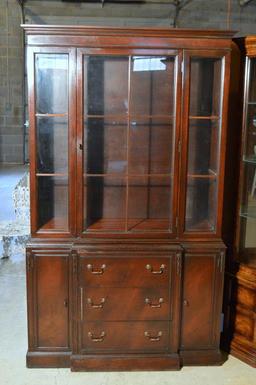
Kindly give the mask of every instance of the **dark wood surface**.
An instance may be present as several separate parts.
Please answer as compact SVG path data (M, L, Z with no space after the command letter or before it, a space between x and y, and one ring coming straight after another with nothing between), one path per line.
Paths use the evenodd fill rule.
M219 342L225 248L221 239L222 229L225 158L232 31L199 31L164 29L56 26L23 26L27 33L31 169L31 224L32 238L27 247L28 323L29 347L27 357L27 367L69 367L73 370L163 370L178 369L183 365L220 364ZM35 58L37 54L68 54L68 111L36 111ZM37 119L68 119L68 172L61 170L45 172L37 169ZM163 57L164 71L132 71L132 57ZM58 136L59 152L55 151L55 157L62 156L63 138ZM43 178L45 197L42 202L39 178ZM200 107L205 101L207 105L201 112ZM93 57L90 69L88 60ZM39 215L48 219L42 222ZM192 74L191 65L196 63Z
M235 174L237 182L234 188L238 190L235 203L236 213L233 217L236 221L234 236L229 237L230 244L228 261L226 271L224 309L225 314L224 331L222 341L223 348L238 358L256 368L256 340L255 330L256 288L255 284L256 280L256 249L252 245L254 241L254 234L253 229L255 218L246 213L246 204L249 208L250 200L253 202L254 198L252 192L253 175L255 171L253 167L249 173L246 169L247 165L243 160L250 154L254 153L253 146L255 142L253 128L253 117L248 110L248 102L254 102L249 98L255 95L255 77L252 69L249 64L250 60L254 60L256 56L256 36L249 36L235 40L242 54L242 65L240 69L240 73L235 74L238 82L245 89L240 94L240 106L237 111L239 123L242 128L239 138L241 141L240 150L237 143L239 157L234 158L239 160L236 167L240 171ZM242 120L239 116L243 113ZM250 135L246 134L250 131Z

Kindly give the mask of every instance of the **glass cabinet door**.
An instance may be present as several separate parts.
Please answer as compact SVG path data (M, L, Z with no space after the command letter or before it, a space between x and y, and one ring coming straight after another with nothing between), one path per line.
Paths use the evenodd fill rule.
M190 234L195 233L216 233L217 229L218 197L218 188L221 170L220 167L221 145L222 112L224 89L224 80L225 60L223 53L209 52L197 53L186 53L185 58L186 83L185 86L185 103L184 126L187 133L187 138L184 147L184 157L187 152L186 181L185 204L183 216L185 218L184 223L184 231Z
M247 58L246 69L245 101L244 110L243 152L242 157L242 179L240 184L241 188L240 209L240 252L245 261L256 263L256 192L256 58Z
M83 98L82 110L81 137L83 152L82 160L83 186L83 204L82 231L91 232L95 231L134 232L160 231L173 232L173 199L175 128L178 57L176 53L172 55L131 55L87 54L81 49L80 54L81 70L83 74L81 94Z
M71 230L71 222L69 213L71 194L70 175L71 169L70 165L71 151L69 144L72 134L71 126L70 105L71 61L70 52L51 49L40 49L37 51L30 50L28 63L30 67L29 74L30 78L29 83L33 88L30 93L30 113L32 125L31 130L31 137L35 144L32 148L31 161L32 187L36 193L36 200L32 204L32 231L39 232L69 233Z

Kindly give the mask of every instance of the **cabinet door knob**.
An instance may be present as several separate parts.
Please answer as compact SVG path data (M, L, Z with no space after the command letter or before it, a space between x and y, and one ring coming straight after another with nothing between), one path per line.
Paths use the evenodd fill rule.
M94 342L102 342L104 339L106 335L107 334L103 331L102 331L99 336L100 337L94 337L93 333L92 332L88 332L88 337Z
M164 302L163 298L159 298L158 303L159 304L153 304L151 300L149 298L145 298L145 303L147 304L152 308L160 308L162 303Z
M165 265L163 264L161 265L159 270L153 270L153 267L149 264L147 264L146 267L146 269L152 273L153 274L161 274L163 273L165 269Z
M189 304L188 300L184 299L183 302L184 307L185 306L189 306Z
M106 265L104 264L102 264L101 268L99 270L95 270L91 264L89 264L88 263L87 268L92 274L98 275L102 275L104 272L106 268Z
M87 298L87 301L88 305L89 305L93 308L103 308L103 306L105 302L105 298L101 298L100 303L98 304L94 304L91 298Z
M150 341L155 342L160 340L162 335L162 331L159 331L157 334L157 336L151 336L150 332L146 331L144 333L145 337L147 337Z
M66 298L64 301L64 306L67 307L68 307L68 300Z

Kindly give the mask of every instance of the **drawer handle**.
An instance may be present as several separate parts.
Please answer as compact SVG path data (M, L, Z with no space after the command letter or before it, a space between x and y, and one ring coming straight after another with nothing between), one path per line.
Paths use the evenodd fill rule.
M92 274L98 275L102 275L104 273L106 266L104 263L99 270L94 270L92 265L90 263L89 265L88 263L87 268Z
M161 308L161 304L164 302L163 298L159 298L158 302L160 303L156 304L153 304L151 300L149 298L145 298L145 303L147 304L152 308Z
M148 270L153 274L162 274L164 272L165 266L164 264L161 265L159 270L157 271L153 270L152 266L149 264L147 264L146 267L147 271Z
M87 303L93 308L103 308L103 306L105 302L105 298L101 298L100 303L98 304L94 304L91 298L87 298Z
M103 330L103 333L102 331L99 337L94 337L92 332L88 332L88 337L94 342L102 342L104 339L106 335L106 334Z
M151 336L150 332L146 331L144 333L145 337L149 338L149 340L153 342L160 341L162 335L162 331L159 331L157 334L157 336Z

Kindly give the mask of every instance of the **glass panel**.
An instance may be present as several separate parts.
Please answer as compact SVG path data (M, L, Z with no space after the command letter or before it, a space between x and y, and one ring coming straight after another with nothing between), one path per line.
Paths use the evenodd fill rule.
M195 57L191 58L190 67L190 98L188 136L187 194L186 201L185 226L185 231L213 232L216 230L217 208L217 181L219 170L219 158L220 154L219 149L221 125L222 85L222 58Z
M243 251L247 253L243 256L243 262L245 262L256 265L256 236L255 238L256 230L256 162L250 162L244 164L244 180L241 206L240 211L241 219L240 240L240 244Z
M63 231L68 231L68 177L44 176L38 176L37 179L38 203L38 223L40 230Z
M175 58L173 57L137 56L132 57L131 80L131 88L130 113L136 115L174 115L175 90Z
M129 174L154 174L161 173L159 174L172 173L173 169L173 158L174 134L172 122L172 119L156 118L141 118L139 119L132 119L130 122L130 128L129 132L130 136L129 143L130 148L129 153Z
M128 57L109 56L84 56L84 114L89 115L97 115L126 114L128 109L128 74L129 62Z
M44 173L68 173L68 123L66 117L37 117L37 172Z
M186 213L186 218L185 227L187 231L214 231L216 223L216 204L217 200L216 193L216 179L213 177L200 178L194 177L189 177L188 180L187 190Z
M256 102L254 106L254 104L249 104L247 108L247 126L245 142L244 156L243 157L245 161L252 162L256 162Z
M248 102L251 103L255 103L256 105L256 60L255 58L250 58L252 59L249 59L250 66L250 70L249 89L249 97Z
M85 229L93 231L124 231L125 227L126 194L126 183L125 178L111 177L84 177L84 187Z
M90 174L102 174L109 173L122 174L126 173L127 161L127 118L114 119L101 117L103 118L88 118L85 123L84 132L84 172Z
M244 169L244 182L242 199L241 206L241 215L245 217L249 217L254 218L256 219L256 162L255 164L251 163L246 163Z
M222 63L222 59L218 58L191 58L191 66L190 103L190 116L220 116L221 100L221 91Z
M165 231L170 230L171 218L171 177L151 177L130 177L128 183L129 183L128 196L128 229L132 231Z
M189 175L216 175L218 169L219 149L219 121L190 119L189 128L189 139L188 162L188 171Z
M68 54L40 54L35 54L35 64L36 86L36 113L48 114L67 113L68 111Z

